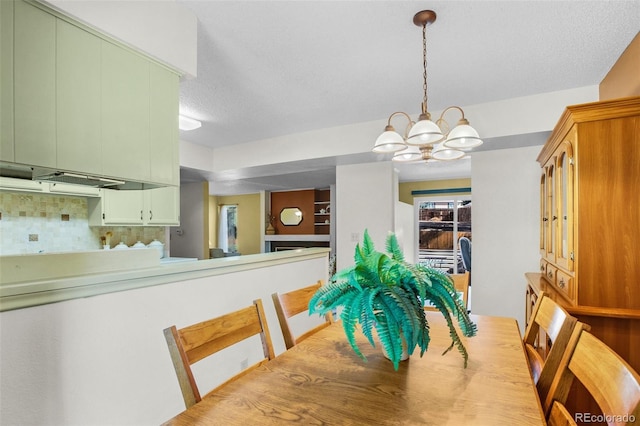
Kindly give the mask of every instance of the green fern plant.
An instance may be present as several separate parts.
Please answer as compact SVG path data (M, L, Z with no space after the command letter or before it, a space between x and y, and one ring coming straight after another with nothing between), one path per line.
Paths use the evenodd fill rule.
M358 244L355 251L355 265L337 272L328 284L320 288L309 301L309 313L323 315L341 306L342 310L340 315L346 336L355 353L366 361L355 340L355 333L357 325L375 348L373 329L377 332L378 338L397 371L402 353L404 337L409 355L419 346L421 357L428 348L430 339L428 322L424 310L425 302L429 302L442 313L446 320L452 340L451 346L442 354L448 353L455 345L463 357L466 369L468 358L468 353L454 325L455 317L463 335L470 337L475 335L477 330L476 324L472 322L455 288L451 277L441 271L421 265L407 263L395 235L390 233L386 241L386 254L376 250L366 229L362 245Z

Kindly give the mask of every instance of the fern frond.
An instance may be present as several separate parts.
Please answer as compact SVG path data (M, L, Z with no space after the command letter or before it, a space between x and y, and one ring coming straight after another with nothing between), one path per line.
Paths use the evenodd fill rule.
M373 242L369 234L367 229L365 229L363 237L363 241L362 250L364 256L367 256L371 254L376 252L375 249Z
M358 308L357 303L348 303L348 304L343 305L343 309L341 315L341 319L343 324L343 328L348 341L350 345L356 354L361 358L366 361L366 357L362 353L359 348L356 341L355 335L356 323L357 323L356 319L358 318L357 311ZM354 301L356 298L354 296ZM354 302L352 300L349 302Z
M391 233L387 236L386 243L386 249L387 253L391 256L391 258L399 262L404 262L405 260L402 250L398 242L395 234Z

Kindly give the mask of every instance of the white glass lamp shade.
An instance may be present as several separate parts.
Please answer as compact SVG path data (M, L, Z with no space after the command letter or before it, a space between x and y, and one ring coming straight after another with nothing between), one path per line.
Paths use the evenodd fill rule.
M422 119L415 123L410 129L407 140L407 144L412 145L428 145L436 143L443 139L443 135L441 130L436 123L427 119Z
M446 147L442 144L438 144L432 152L432 158L442 161L456 160L462 158L465 154L465 153L456 149Z
M448 135L444 145L445 147L457 149L470 149L481 145L483 142L474 128L467 124L460 124L455 127Z
M398 162L410 162L420 160L422 159L422 154L420 150L417 146L406 146L406 148L402 150L395 153L392 160Z
M380 153L390 153L399 151L405 148L406 145L402 137L396 132L392 130L386 130L378 137L373 148L373 152Z

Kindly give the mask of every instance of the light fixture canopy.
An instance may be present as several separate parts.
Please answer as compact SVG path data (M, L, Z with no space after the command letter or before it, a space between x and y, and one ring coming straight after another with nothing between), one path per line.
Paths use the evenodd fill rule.
M464 111L459 106L451 106L445 109L436 121L432 121L427 106L428 97L427 84L426 31L426 27L435 22L437 15L433 10L424 10L414 14L413 23L422 28L423 42L423 97L420 116L415 123L408 114L403 112L394 112L389 118L385 130L376 140L373 151L379 153L394 153L393 161L407 162L424 160L430 162L435 160L446 161L458 159L465 156L465 152L482 144L483 143L475 129L471 127L464 115ZM403 115L409 122L403 136L394 130L390 120L397 115ZM453 130L444 119L444 114L453 109L459 110L461 117Z
M201 127L202 123L199 121L189 117L187 117L183 115L179 115L179 129L182 130L187 131L194 130Z

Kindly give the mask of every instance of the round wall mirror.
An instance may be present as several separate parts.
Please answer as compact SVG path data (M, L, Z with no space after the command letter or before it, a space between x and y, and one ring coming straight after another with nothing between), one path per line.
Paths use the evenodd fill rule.
M283 210L280 213L280 220L284 226L296 226L300 224L303 219L302 212L299 208L295 207L289 207L281 209Z

